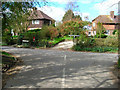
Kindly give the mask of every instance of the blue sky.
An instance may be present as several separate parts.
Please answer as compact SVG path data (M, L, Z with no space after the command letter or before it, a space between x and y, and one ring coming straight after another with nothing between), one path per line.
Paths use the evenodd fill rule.
M74 10L72 11L76 14L81 15L82 19L85 20L84 17L88 16L89 20L90 21L91 21L99 15L109 15L110 10L111 11L115 11L115 14L119 13L118 12L118 4L115 3L118 3L120 0L79 0L75 1L77 0L71 0L73 1L71 2L76 2L76 4L80 7L76 8L75 12ZM57 21L61 21L66 11L66 4L68 3L72 1L69 0L49 0L49 4L44 6L38 7L40 6L37 6L39 10L41 10L45 13L47 14ZM116 4L113 6L111 5Z

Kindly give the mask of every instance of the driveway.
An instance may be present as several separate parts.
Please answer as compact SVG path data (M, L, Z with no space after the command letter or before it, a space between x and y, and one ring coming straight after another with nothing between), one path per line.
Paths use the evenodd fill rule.
M5 46L1 48L5 51L11 52L13 54L19 57L24 61L24 65L21 71L14 77L9 80L8 81L5 87L6 88L98 88L102 87L107 88L116 88L117 86L116 82L115 84L115 79L112 74L111 70L110 70L113 65L117 60L118 56L117 54L95 53L78 52L57 50L53 50L37 49L21 48L5 47Z

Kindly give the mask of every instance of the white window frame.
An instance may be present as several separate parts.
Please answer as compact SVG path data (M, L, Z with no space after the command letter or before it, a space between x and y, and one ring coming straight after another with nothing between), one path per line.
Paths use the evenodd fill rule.
M106 30L106 35L109 35L110 31L111 30Z
M93 23L93 27L95 27L95 23Z
M39 24L39 20L32 20L32 24Z
M91 36L91 32L88 32L88 36Z

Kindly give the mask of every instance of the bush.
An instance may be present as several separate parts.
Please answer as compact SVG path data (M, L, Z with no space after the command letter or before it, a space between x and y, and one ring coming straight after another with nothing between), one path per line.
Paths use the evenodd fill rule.
M104 47L106 46L102 47L97 47L99 46L95 47L90 48L92 47L84 47L82 48L78 45L76 45L72 47L73 50L78 51L87 51L98 52L102 53L103 52L117 52L118 50L118 48L116 47Z
M117 31L118 30L114 30L112 34L115 35L115 34Z
M17 43L16 39L12 39L11 35L4 35L6 36L2 36L2 42L8 45L12 45Z
M77 42L77 46L78 44L81 48L86 47L90 47L94 46L94 42L95 40L83 34L81 34L79 38L78 36Z
M97 34L93 37L96 38L106 38L108 36L104 34L101 34L101 36L98 34Z

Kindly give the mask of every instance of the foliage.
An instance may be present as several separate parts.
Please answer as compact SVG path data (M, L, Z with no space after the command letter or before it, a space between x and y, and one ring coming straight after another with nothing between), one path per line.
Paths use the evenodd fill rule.
M67 11L66 11L65 15L63 17L62 22L65 22L71 20L76 19L81 21L83 19L79 16L81 15L74 15L73 11L70 9Z
M7 71L9 69L14 65L15 65L16 61L17 62L14 57L10 54L6 52L2 51L0 51L2 54L2 62L1 61L0 63L2 63L2 70L3 73Z
M2 17L3 15L2 22L2 33L4 33L4 30L7 29L10 31L13 30L14 32L21 33L27 31L27 28L29 24L28 20L28 16L29 18L30 16L31 11L30 11L33 7L37 5L38 6L42 6L46 4L46 5L50 3L46 2L46 0L44 0L41 2L14 2L15 1L13 0L13 2L6 2L2 2L2 12L3 10L2 15L3 13Z
M52 47L61 42L65 40L64 38L54 38L53 40L49 40L48 43L47 47Z
M112 34L115 35L118 31L119 30L114 30Z
M33 4L34 3L24 2L2 2L3 17L2 23L3 27L2 25L2 30L5 30L6 28L10 30L13 29L18 31L16 32L23 32L20 30L22 30L24 26L24 30L25 29L24 25L26 21L29 14L28 12L28 8L32 8ZM6 11L7 10L9 11Z
M9 30L6 29L2 36L2 42L7 44L8 45L12 45L16 43L17 42L13 42L16 40L13 40L12 36Z
M29 45L32 46L37 46L44 47L44 46L48 47L52 46L61 41L62 40L57 39L59 40L54 39L57 38L58 34L58 31L56 27L52 26L42 26L44 27L40 30L34 30L23 33L20 34L18 38L18 43L19 45L22 44L22 40L29 40L29 44L30 45L24 44L25 45L28 47ZM33 39L35 36L35 42ZM51 44L52 43L52 45L48 45ZM50 43L48 42L51 41ZM55 41L57 42L54 42Z
M83 47L83 48L78 45L75 45L75 47L74 45L72 49L76 51L87 51L98 52L102 53L103 52L117 52L118 50L118 48L116 47L100 47L98 46L90 48L92 47Z
M48 38L52 39L57 37L59 35L58 30L56 27L52 26L43 26L42 30L41 31L41 32L43 36L44 37L48 39Z
M108 36L104 34L97 34L93 37L96 38L106 38Z
M96 33L100 38L105 35L102 34L105 34L105 29L102 24L103 23L98 22L97 24L97 28Z
M102 46L100 47L104 46L113 47L118 47L118 39L116 38L107 37L106 39L98 38L95 39L95 46Z
M82 48L85 47L92 47L94 44L94 39L89 38L87 35L83 34L81 34L77 41L77 45L80 45L78 46Z
M62 22L64 23L60 26L59 27L59 31L60 29L61 36L63 36L71 34L80 34L82 31L83 26L83 22L78 20L69 20L71 21Z
M68 40L73 40L73 37L71 37L67 35L63 37L63 39Z
M69 9L65 14L63 17L62 22L68 21L72 19L73 17L74 19L74 14L72 10Z

